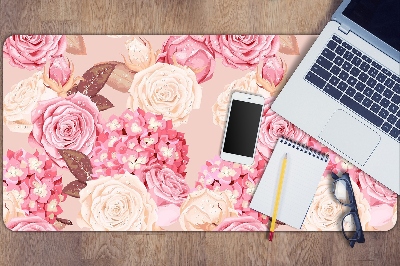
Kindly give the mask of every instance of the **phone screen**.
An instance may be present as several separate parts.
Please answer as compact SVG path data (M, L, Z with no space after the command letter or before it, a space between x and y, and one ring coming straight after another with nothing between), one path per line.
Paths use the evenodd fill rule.
M257 140L256 141L257 136L259 123L261 118L261 113L263 105L240 101L238 100L233 100L232 103L230 112L228 125L224 143L223 152L233 154L249 157L253 157L254 150Z

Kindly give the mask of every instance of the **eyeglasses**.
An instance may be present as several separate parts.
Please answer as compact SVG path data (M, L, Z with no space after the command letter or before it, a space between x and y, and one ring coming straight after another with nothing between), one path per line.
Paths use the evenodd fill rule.
M335 197L341 204L350 208L350 212L345 215L342 220L342 232L344 236L349 242L350 246L353 248L356 242L360 243L364 243L365 241L362 228L359 217L355 198L350 179L348 173L344 173L340 178L332 172L332 178L334 179L333 186L333 193Z

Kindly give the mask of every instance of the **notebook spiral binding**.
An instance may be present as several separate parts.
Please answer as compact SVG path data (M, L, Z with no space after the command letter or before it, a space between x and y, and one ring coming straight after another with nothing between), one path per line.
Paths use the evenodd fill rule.
M281 137L280 142L286 145L286 144L290 147L292 147L302 152L307 153L312 156L324 161L327 162L329 158L329 154L323 153L316 150L305 145L306 144L301 144L287 138L283 137Z

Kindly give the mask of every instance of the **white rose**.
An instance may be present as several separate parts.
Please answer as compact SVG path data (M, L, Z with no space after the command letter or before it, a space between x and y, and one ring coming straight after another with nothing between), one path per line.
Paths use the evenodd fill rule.
M308 231L342 231L342 219L350 210L350 208L343 205L338 202L332 193L333 181L332 177L330 175L322 178L319 184L312 203L309 209L302 227L303 230ZM361 224L364 231L367 227L367 225L371 218L370 213L370 206L368 202L364 197L357 185L357 184L351 181L354 194L357 204Z
M207 189L202 189L202 190L191 192L181 206L181 214L179 220L182 229L188 231L211 231L226 218L238 216L233 204L225 191L218 192Z
M127 107L133 110L140 108L147 112L158 114L162 114L165 119L172 121L175 127L187 122L190 112L194 109L199 109L202 95L202 91L201 87L197 82L195 74L192 70L184 67L179 67L164 63L157 63L135 74L133 82L129 91L130 95L127 102Z
M217 101L212 107L213 117L213 121L215 125L219 125L222 129L225 125L227 114L232 92L237 91L248 93L261 95L265 98L269 97L270 93L264 89L258 86L256 80L256 74L254 71L247 74L243 77L230 83L231 84L226 85L224 91L218 96Z
M12 132L27 133L32 131L31 112L38 106L38 101L47 100L58 96L56 92L44 85L42 77L43 73L41 71L36 73L31 77L21 81L17 84L13 86L11 91L4 97L3 104L3 122Z
M137 176L127 173L125 174L117 174L112 177L108 176L93 180L88 181L86 187L80 191L80 197L81 209L78 215L77 223L81 228L86 227L90 228L95 231L150 231L156 228L155 224L157 220L157 206L144 185Z
M3 187L3 218L4 224L7 224L11 219L19 217L25 217L25 214L21 208L20 202L18 200L18 193L16 190L6 191L6 187Z

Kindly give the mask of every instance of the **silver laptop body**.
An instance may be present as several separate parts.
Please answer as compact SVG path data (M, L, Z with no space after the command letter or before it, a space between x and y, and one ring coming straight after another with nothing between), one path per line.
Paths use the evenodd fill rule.
M399 0L345 0L339 7L279 95L272 106L273 110L380 182L393 191L400 195L400 112L399 108L400 42L400 13ZM383 16L385 23L392 22L387 25L379 25L378 21L382 21ZM370 21L375 18L376 24Z

